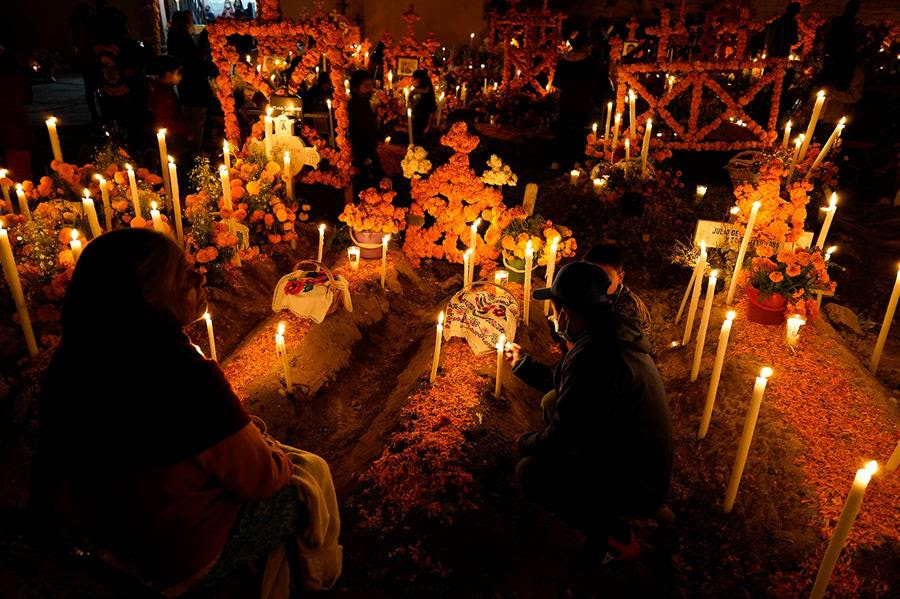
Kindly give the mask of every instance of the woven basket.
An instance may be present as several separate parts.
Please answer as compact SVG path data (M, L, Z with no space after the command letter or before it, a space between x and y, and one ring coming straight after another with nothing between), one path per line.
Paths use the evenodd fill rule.
M342 302L343 297L341 292L335 286L335 280L331 271L323 264L314 260L301 260L294 264L290 273L285 276L290 276L296 272L301 270L301 265L311 265L315 267L326 275L333 292L333 297L331 305L326 314L330 314L334 313ZM276 293L273 299L273 310L276 305L280 305L281 300L278 291L278 287L276 287Z
M725 167L728 171L733 187L748 182L755 183L759 177L759 168L765 156L764 153L754 150L746 150L735 155L728 163Z

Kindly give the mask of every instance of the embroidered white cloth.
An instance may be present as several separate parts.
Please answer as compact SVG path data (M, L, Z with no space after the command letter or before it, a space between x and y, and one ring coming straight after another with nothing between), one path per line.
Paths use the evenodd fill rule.
M464 338L476 356L496 349L496 345L502 332L510 342L515 339L519 309L513 298L506 294L496 292L494 288L486 287L467 291L452 300L448 306L444 330L444 338L448 340L454 337Z
M334 300L334 293L341 292L344 306L348 312L352 312L352 305L349 294L349 287L347 281L340 276L332 283L325 272L307 271L295 271L283 277L276 286L273 298L272 309L276 312L287 309L301 318L307 318L318 324L322 322L330 309Z

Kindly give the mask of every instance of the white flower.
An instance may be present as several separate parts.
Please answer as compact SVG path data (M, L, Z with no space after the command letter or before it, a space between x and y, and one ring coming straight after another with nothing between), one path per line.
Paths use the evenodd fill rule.
M406 178L412 178L416 175L423 175L429 173L432 167L432 163L427 158L427 152L424 147L418 146L410 146L405 157L401 162L403 173Z
M518 180L517 176L513 173L508 165L504 165L501 159L496 155L492 155L487 162L489 169L482 174L482 179L486 184L498 186L506 185L515 186Z

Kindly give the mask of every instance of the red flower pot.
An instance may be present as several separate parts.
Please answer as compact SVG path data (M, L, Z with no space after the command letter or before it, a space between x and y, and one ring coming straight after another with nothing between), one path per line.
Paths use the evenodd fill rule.
M750 321L767 325L781 325L785 320L785 310L787 302L787 298L780 294L774 294L762 296L759 290L752 286L748 286L745 291L748 304L747 317Z

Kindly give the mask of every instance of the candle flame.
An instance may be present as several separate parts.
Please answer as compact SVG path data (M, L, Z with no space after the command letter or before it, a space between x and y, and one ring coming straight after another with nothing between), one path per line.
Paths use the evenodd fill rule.
M703 194L704 196L707 191L707 186L701 185L697 185L696 189L696 193L702 196Z
M86 187L85 189L84 187L83 192L84 197L89 199L90 197L90 192Z
M158 137L162 136L163 138L166 134L167 130L166 128L160 128L157 133Z
M332 106L332 102L331 99L327 99L326 102L328 109L330 110Z
M225 166L224 165L220 165L218 171L219 169L219 172L220 176L229 174Z
M95 174L94 176L101 186L104 186L106 182L104 178L104 177L99 174Z
M760 377L764 379L767 379L772 376L773 372L773 370L769 367L763 367L760 372Z
M79 231L78 233L77 229L72 229L70 235L70 236L73 242L74 241L78 240L79 236Z
M7 174L7 169L0 169L0 178L5 178Z
M384 236L383 235L382 242L385 247L389 242L391 238L391 236L392 235L388 234Z
M706 252L706 244L705 240L701 240L700 244L701 252L701 253L705 254Z
M575 177L579 176L580 173L581 172L576 169L574 169L570 171L570 175L574 176ZM627 140L626 141L627 143Z
M596 122L595 121L592 125L592 131L595 135L596 134L598 127L598 123Z
M17 182L16 187L17 192L22 192L23 190L22 184Z
M837 246L830 246L826 251L826 255L829 257L837 250Z
M203 315L203 318L208 322L212 321L211 320L211 316L209 312L207 311L205 311Z
M836 207L837 201L837 196L836 192L832 192L832 193L829 200L829 208L833 208Z
M318 228L320 235L324 233L327 227L326 224L323 223L318 226Z
M501 333L499 336L498 341L496 345L496 348L498 352L502 352L504 349L506 345L506 339L505 334Z
M282 321L278 323L277 330L277 335L279 336L283 336L285 332L286 328L286 325L284 321Z
M285 151L284 154L284 161L287 162L285 163L290 162L290 153L289 151Z
M408 118L409 117L411 116L411 108L408 108L407 111Z
M730 321L734 320L736 316L736 312L733 310L729 310L726 314L726 320Z
M647 128L648 130L652 128L652 120L653 119L649 118L647 120Z
M527 242L526 247L526 255L529 256L533 254L533 246L532 241L530 238Z
M864 468L870 475L874 475L878 470L878 464L876 460L871 460L865 464Z
M158 205L156 201L151 201L151 210L155 211L158 209Z
M445 319L445 315L443 311L441 311L439 315L438 321L438 325L443 325L444 319Z
M825 97L825 90L823 89L817 93L817 98L821 99Z
M128 163L125 163L125 166L126 170L131 171L133 170L132 166Z
M792 126L792 121L789 119L786 124L785 128L788 130L790 130Z
M620 122L621 118L621 113L616 113L615 118L614 116L615 122L618 124Z
M266 116L270 118L273 112L273 108L271 106L267 106L266 109Z
M712 271L711 269L710 276L709 274L710 279L716 279L718 276L718 271L717 269L713 269Z
M738 206L734 206L730 209L730 213L733 215L737 215L739 212L740 214L740 209Z
M58 122L56 117L54 116L52 116L45 120L48 125L54 125Z
M475 220L471 226L472 233L473 232L477 231L478 228L482 221L483 220L479 217L476 221Z
M167 159L169 164L173 164L175 163L174 158L172 155L168 155Z
M842 116L840 120L839 121L839 125L843 126L846 122L846 116Z

